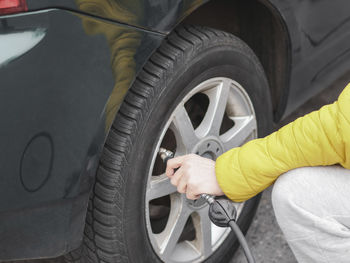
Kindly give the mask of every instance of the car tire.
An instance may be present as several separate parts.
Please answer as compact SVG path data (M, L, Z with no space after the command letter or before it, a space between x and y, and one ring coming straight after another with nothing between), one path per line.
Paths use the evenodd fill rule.
M176 108L194 87L210 79L221 78L233 80L240 86L253 106L259 136L264 136L272 130L272 111L268 84L262 67L254 53L242 40L228 33L208 28L195 26L181 26L168 36L142 69L128 93L115 119L105 144L97 173L95 184L90 198L82 247L66 256L66 262L158 262L166 261L157 251L151 241L147 216L147 187L154 154L157 150L162 131ZM210 255L188 262L227 262L238 246L235 236L231 232ZM237 222L245 233L248 229L256 210L259 200L259 195L245 203Z

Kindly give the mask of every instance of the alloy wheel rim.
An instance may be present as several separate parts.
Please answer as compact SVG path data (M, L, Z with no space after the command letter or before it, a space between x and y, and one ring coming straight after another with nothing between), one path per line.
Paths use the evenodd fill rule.
M200 262L211 256L214 252L224 241L230 233L230 228L220 228L211 223L208 214L208 206L204 203L198 203L188 200L184 194L178 193L165 174L154 175L153 170L158 151L168 129L173 133L176 144L175 156L193 153L215 160L217 156L230 149L241 145L247 141L257 137L257 124L253 106L248 95L239 83L231 79L223 77L215 77L207 80L199 84L186 95L174 110L162 131L152 158L151 166L149 170L145 204L146 225L150 241L155 252L164 262ZM170 203L170 210L168 214L166 223L162 231L155 233L152 229L152 220L150 216L150 202L168 196ZM184 105L197 94L204 94L209 100L205 113L198 127L193 127L193 123ZM195 234L195 239L178 241L188 223L190 218ZM220 135L224 114L235 124ZM239 218L245 203L236 203L237 214Z

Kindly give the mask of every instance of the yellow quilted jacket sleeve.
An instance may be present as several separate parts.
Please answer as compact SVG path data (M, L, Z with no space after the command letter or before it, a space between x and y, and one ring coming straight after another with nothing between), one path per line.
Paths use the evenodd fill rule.
M344 167L350 169L350 83L341 94L336 102L332 104L324 106L319 110L306 115L283 127L279 130L264 138L253 140L240 147L235 148L228 151L219 157L216 162L216 175L220 186L225 194L231 199L237 202L244 201L254 196L269 186L276 180L278 176L292 169L305 166L311 166L330 165L339 163Z

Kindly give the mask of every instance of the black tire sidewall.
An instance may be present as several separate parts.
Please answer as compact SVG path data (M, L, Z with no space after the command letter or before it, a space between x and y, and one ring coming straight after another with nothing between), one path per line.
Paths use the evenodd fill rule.
M147 117L139 127L135 141L129 155L131 161L124 171L127 179L124 190L124 211L122 221L122 228L130 262L161 262L155 253L149 240L145 215L145 193L151 160L161 133L172 112L186 94L200 83L208 79L216 77L227 77L239 83L248 94L253 104L258 123L259 136L265 136L270 130L272 119L272 114L269 90L265 76L259 63L255 57L239 48L227 45L207 48L197 53L195 57L185 59L184 64L180 66L165 80L158 85L165 85L158 94L154 97ZM235 240L232 233L206 262L216 262L225 261L232 251L232 245ZM247 202L240 218L239 222L245 232L249 226L255 211L259 197Z

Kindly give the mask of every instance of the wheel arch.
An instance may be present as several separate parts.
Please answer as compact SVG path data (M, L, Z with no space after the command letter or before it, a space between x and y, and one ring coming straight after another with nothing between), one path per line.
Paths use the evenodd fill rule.
M269 0L236 0L232 1L222 0L212 0L200 6L182 20L179 24L188 24L199 25L214 28L234 34L248 44L258 57L265 71L269 84L272 104L273 108L274 120L278 121L282 115L285 108L289 89L290 70L291 60L291 45L289 31L281 13ZM220 13L220 19L217 18Z

